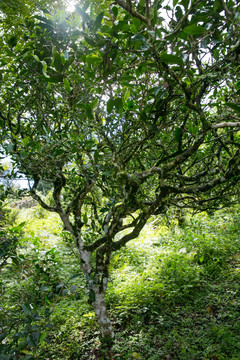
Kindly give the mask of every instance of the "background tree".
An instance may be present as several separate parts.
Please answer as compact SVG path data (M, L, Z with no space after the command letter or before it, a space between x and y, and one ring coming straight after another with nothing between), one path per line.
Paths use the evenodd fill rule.
M1 61L2 76L1 83L1 124L5 150L12 158L17 168L29 178L31 195L47 210L58 213L66 230L71 233L77 246L89 293L89 300L93 304L103 338L113 338L113 333L104 298L107 287L111 254L122 247L129 241L137 237L150 217L164 212L172 205L181 208L191 208L197 211L216 209L236 200L240 175L239 160L240 156L239 79L239 7L236 1L173 1L173 6L163 5L162 1L130 2L118 0L107 11L95 14L94 9L87 6L77 7L75 14L67 17L63 11L54 16L48 13L25 19L24 34L19 34L10 41L6 36L3 50L5 55ZM37 188L43 180L52 186L52 203L44 202Z

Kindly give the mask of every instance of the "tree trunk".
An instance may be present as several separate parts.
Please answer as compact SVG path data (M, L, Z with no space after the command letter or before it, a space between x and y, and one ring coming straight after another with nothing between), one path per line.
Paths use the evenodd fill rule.
M110 318L108 314L105 302L105 292L99 292L99 289L96 285L93 289L95 293L95 300L92 304L93 307L95 311L96 318L100 328L102 338L106 341L109 342L114 338L114 334Z
M102 276L102 284L94 284L87 279L87 285L90 291L94 291L94 301L90 299L95 312L98 324L100 328L102 338L103 338L104 342L110 343L114 336L113 328L112 327L110 318L107 311L105 300L105 295L107 287L108 280L108 276ZM81 260L81 264L83 272L88 279L92 271L91 260L91 252L83 250L79 246L79 251ZM99 279L96 279L96 282L99 282Z

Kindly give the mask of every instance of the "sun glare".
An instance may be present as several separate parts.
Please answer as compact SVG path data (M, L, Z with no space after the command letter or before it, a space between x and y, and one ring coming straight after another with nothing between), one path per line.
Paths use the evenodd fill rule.
M74 12L75 8L76 1L72 0L73 1L67 1L66 11L69 12Z

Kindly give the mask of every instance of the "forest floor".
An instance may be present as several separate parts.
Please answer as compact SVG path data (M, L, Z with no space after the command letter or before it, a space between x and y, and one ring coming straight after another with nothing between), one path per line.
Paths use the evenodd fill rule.
M55 215L47 213L38 206L20 209L15 206L8 215L9 236L19 238L15 254L2 269L0 284L1 297L0 314L0 360L26 359L63 360L132 360L136 359L149 360L240 360L240 209L236 207L231 209L218 211L214 215L202 214L192 216L186 215L184 224L179 228L174 216L166 218L153 217L138 239L129 243L124 249L115 253L111 262L111 276L107 296L107 302L115 333L115 340L110 353L103 346L93 310L88 302L77 254L71 240L66 233L62 233L61 226Z

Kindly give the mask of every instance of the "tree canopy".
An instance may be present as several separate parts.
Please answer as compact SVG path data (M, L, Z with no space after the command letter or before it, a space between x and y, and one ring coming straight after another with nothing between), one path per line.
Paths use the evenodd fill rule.
M54 14L47 11L24 19L21 23L22 31L5 35L1 61L1 82L0 110L2 145L6 154L10 155L16 165L16 172L25 174L29 180L31 195L46 209L59 214L66 230L72 234L76 242L89 289L90 300L93 304L103 335L107 336L112 333L104 304L104 297L108 280L108 269L111 253L119 249L138 235L151 216L163 213L171 206L179 208L190 208L196 211L217 209L237 200L240 175L240 108L239 99L240 9L236 1L213 0L203 1L174 0L172 6L162 1L136 1L116 0L114 4L105 4L99 13L89 4L76 6L76 11L69 15L62 10ZM38 190L42 180L52 186L52 201L46 204Z

